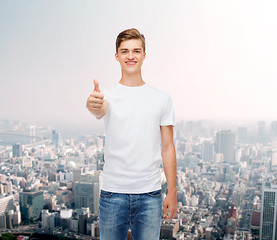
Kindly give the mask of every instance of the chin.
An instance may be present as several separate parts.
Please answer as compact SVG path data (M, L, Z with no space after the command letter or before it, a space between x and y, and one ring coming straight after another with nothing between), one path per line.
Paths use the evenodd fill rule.
M133 74L139 72L139 69L129 70L131 69L125 69L124 72L128 74Z

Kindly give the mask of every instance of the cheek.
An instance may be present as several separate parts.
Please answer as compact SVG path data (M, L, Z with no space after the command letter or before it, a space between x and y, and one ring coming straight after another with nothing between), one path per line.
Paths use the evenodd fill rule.
M123 59L118 57L116 57L116 60L120 63L124 62L123 61Z

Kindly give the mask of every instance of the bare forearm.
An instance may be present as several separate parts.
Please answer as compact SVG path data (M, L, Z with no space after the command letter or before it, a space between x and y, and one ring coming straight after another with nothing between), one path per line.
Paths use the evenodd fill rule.
M176 156L174 144L173 143L163 149L162 150L162 154L164 171L166 176L168 187L168 192L171 193L175 193L177 192L176 187Z
M177 212L177 198L176 175L176 156L173 138L173 126L169 125L171 126L161 126L161 132L162 154L164 171L166 176L168 187L168 193L164 201L163 206L163 214L164 218L169 219L170 219L174 218Z

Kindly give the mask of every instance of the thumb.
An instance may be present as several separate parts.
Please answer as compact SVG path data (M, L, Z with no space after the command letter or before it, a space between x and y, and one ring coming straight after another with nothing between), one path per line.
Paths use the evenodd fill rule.
M94 91L99 92L100 94L99 83L96 79L93 80L94 84Z

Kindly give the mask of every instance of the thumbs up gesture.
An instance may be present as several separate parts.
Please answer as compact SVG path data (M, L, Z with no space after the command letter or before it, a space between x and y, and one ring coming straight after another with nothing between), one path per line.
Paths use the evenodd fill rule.
M99 83L95 78L93 81L94 83L94 87L95 85L94 91L100 93L99 84Z
M100 92L99 86L99 82L95 79L93 80L94 84L94 89L92 93L90 95L87 100L86 106L90 112L94 115L99 119L103 117L106 113L108 105L107 101L104 100L104 94Z

